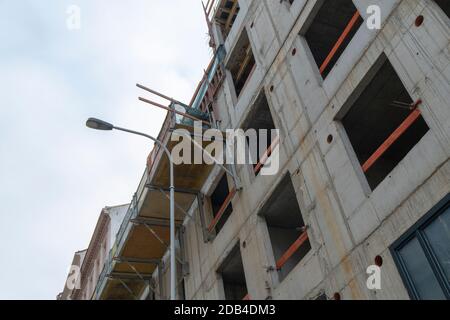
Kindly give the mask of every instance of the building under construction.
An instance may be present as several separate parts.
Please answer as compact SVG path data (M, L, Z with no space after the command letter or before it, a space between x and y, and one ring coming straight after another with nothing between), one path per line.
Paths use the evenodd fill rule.
M203 4L214 55L191 101L182 103L140 85L147 96L140 100L169 109L158 138L171 150L176 143L170 140L175 129L182 128L192 132L193 120L201 120L205 127L221 129L278 129L279 136L270 138L267 150L255 164L229 166L184 164L175 167L175 213L177 228L177 294L180 299L231 299L235 300L294 299L450 299L450 0L393 0L383 1L341 0L211 0ZM169 160L157 144L149 155L145 172L122 222L90 299L168 299L170 286L169 267ZM279 151L280 171L275 175L259 174L276 147ZM168 106L155 104L149 96L154 94L167 98ZM379 12L380 28L370 28L368 24ZM367 281L378 272L382 283Z

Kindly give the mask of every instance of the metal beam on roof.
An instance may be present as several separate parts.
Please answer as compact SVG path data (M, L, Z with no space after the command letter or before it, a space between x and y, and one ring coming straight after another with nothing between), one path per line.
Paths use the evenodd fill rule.
M117 257L113 259L119 263L128 263L147 264L153 264L157 265L160 261L160 259L145 259L137 258L121 257Z
M142 275L142 278L139 278L137 275L129 273L110 273L107 277L111 279L118 280L122 280L141 281L149 281L153 278L152 277L151 275Z
M169 227L170 225L170 220L166 219L161 219L145 218L139 217L141 218L135 218L130 220L131 223L138 225L146 225L164 227Z
M197 190L190 189L176 188L175 186L175 192L178 193L182 193L196 195L199 193ZM146 184L146 187L152 190L162 190L166 192L168 192L171 190L168 188L150 184Z

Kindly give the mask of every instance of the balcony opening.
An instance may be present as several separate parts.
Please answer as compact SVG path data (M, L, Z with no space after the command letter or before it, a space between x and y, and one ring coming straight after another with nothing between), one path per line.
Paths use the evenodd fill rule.
M434 0L434 1L443 11L449 18L450 16L450 1L448 0Z
M379 68L378 71L367 73L371 75L375 74L371 80L363 81L366 85L355 90L360 93L342 120L343 125L372 190L376 188L420 140L427 132L429 128L416 107L418 103L414 103L388 59L383 55L374 68Z
M213 216L213 220L208 228L211 233L214 229L217 235L221 230L232 213L233 209L231 201L232 196L234 192L230 192L226 174L224 174L217 185L210 198Z
M280 280L283 280L306 255L311 249L311 247L294 188L289 174L287 174L279 184L259 214L265 218L276 263L276 267L279 272Z
M238 244L231 252L228 256L224 261L218 271L221 275L223 283L225 298L225 300L242 300L246 297L248 292L242 258L239 246Z
M319 1L319 7L314 10L315 15L309 27L304 35L323 78L326 78L329 73L337 62L363 22L362 18L359 14L357 9L354 5L352 0L334 0L332 1Z
M263 90L258 97L243 126L243 130L246 131L250 129L254 129L256 133L252 142L251 134L247 135L248 153L248 163L252 163L255 175L258 175L265 162L270 155L275 146L276 141L278 141L277 137L272 134L272 130L274 130L275 126L268 102L265 94Z
M219 26L222 33L223 39L226 40L240 10L238 0L218 0L222 2L220 2L216 15L215 21Z
M254 69L255 65L255 59L252 50L250 41L246 30L244 29L241 34L237 43L234 49L231 54L227 68L231 73L236 92L236 96L239 97L243 89L247 83Z

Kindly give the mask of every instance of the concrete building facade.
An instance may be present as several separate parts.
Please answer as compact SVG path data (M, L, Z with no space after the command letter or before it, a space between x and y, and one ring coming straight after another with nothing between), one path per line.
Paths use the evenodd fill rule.
M240 267L231 271L229 278L245 285L251 299L311 299L325 295L329 298L356 299L406 299L420 296L420 290L410 294L392 254L392 245L421 218L448 195L450 188L449 162L450 148L450 109L448 104L450 92L450 41L449 3L443 1L294 1L239 1L240 9L226 39L217 24L213 24L213 33L217 43L223 43L227 56L224 62L227 74L216 104L222 128L241 128L261 94L265 95L275 127L280 130L281 172L275 176L257 176L247 167L238 168L243 188L232 202L233 213L212 242L204 243L196 223L186 223L186 254L190 272L185 278L186 297L190 299L227 299L227 273L220 270L230 257L240 251ZM408 150L398 146L394 154L402 154L402 159L392 158L393 163L379 166L379 172L365 174L361 167L368 155L358 155L358 148L371 144L372 153L400 124L387 125L388 117L396 117L388 110L374 111L389 99L390 109L401 108L390 105L402 96L409 105L421 100L419 108L428 129L415 128L417 136L409 141L400 141ZM325 39L333 34L324 23L331 24L342 17L344 22L335 22L336 26L346 25L356 9L366 19L367 6L375 4L381 8L381 30L369 30L363 22L326 76L321 75L317 59L323 61L323 50L336 42L342 29L331 39ZM286 228L296 224L287 217L281 222L272 222L274 213L280 215L287 210L301 214L297 224L308 225L309 251L297 258L287 274L277 268L277 260L290 246L278 238L287 237ZM236 92L231 66L238 56L243 35L248 38L256 64L240 94ZM366 284L368 278L367 267L381 262L381 290L369 290ZM445 247L447 260L450 244L449 213L447 209L443 224L447 227L440 240ZM210 194L213 183L204 189L206 194ZM282 228L281 233L271 226L278 224ZM396 86L403 87L391 93L387 91ZM239 269L242 276L231 275ZM292 245L298 235L289 238ZM358 113L359 105L367 109Z
M232 177L218 166L186 166L176 172L178 241L179 298L191 299L450 299L450 293L450 16L450 1L418 0L336 0L331 1L313 0L222 0L209 2L204 6L215 57L186 111L206 112L212 126L223 130L231 128L279 129L279 136L271 137L267 154L256 164L230 166ZM94 299L167 299L169 284L168 238L167 161L157 147L149 156L149 164L139 186L132 214L123 221L114 257L107 262L109 273L99 279ZM170 144L171 128L188 127L187 123L169 113L158 138ZM259 171L275 147L279 150L280 170L276 175L262 175ZM124 285L120 290L116 280L120 278ZM379 17L379 28L373 27Z

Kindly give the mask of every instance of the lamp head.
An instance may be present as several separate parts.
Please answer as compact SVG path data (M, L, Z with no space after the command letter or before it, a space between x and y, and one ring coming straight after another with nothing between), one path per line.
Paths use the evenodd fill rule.
M86 122L86 126L89 128L97 130L109 131L114 129L114 126L111 124L102 120L94 118L89 118Z

